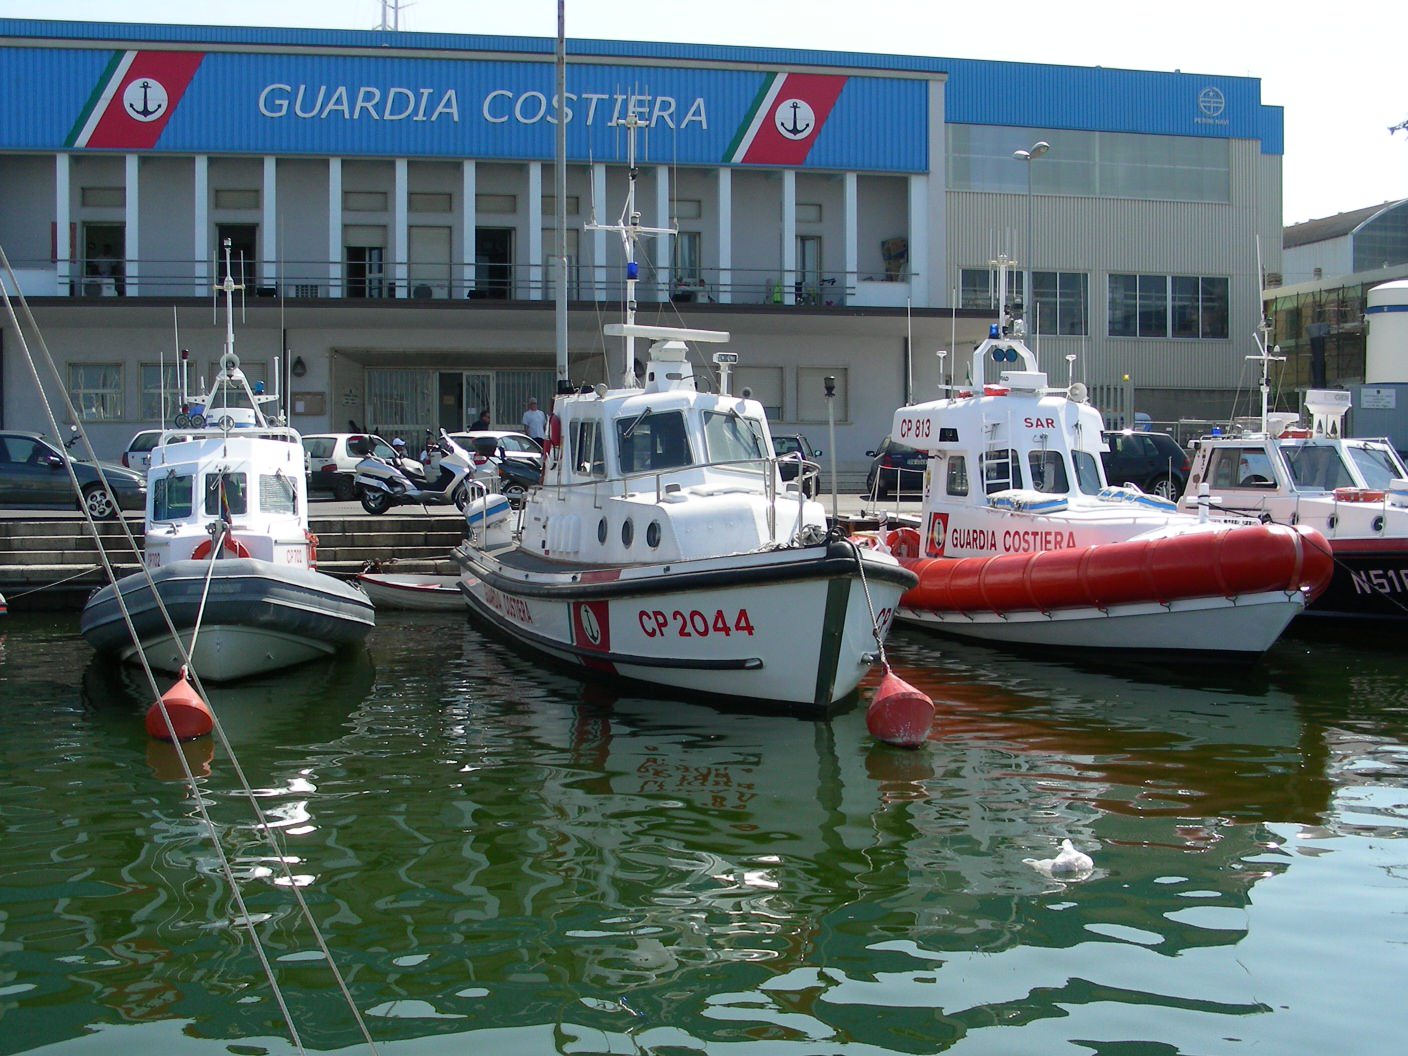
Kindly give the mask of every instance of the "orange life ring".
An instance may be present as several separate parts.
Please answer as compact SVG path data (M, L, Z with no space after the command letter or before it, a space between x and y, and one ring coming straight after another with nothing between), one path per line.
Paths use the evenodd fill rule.
M316 568L317 560L317 549L319 541L318 537L310 529L305 529L305 536L308 548L308 568Z
M227 533L223 540L223 548L235 557L240 558L248 558L252 555L245 544L233 536ZM192 551L191 560L199 560L209 557L212 549L210 540L204 540Z
M1374 489L1351 487L1342 487L1334 490L1333 494L1336 501L1348 502L1375 503L1384 501L1386 497L1385 491Z

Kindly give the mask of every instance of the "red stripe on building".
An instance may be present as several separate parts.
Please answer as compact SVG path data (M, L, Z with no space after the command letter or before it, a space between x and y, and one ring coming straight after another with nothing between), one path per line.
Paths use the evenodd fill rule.
M113 95L86 144L90 148L115 149L150 149L155 146L175 109L192 80L204 56L200 53L154 51L138 53Z
M763 119L753 140L741 161L746 164L799 165L805 161L848 79L844 76L792 73L785 76L769 113Z

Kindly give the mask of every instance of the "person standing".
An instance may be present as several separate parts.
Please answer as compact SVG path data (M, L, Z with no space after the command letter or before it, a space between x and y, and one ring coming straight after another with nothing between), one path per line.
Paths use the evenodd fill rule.
M536 397L530 397L527 402L527 408L524 413L522 421L523 431L536 442L540 443L545 439L547 422L546 415L539 409Z

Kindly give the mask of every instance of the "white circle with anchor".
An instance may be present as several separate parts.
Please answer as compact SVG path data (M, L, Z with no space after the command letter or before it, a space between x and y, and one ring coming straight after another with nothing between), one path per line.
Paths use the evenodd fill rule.
M133 119L144 123L153 121L164 115L168 106L169 98L166 90L160 82L150 78L139 78L128 85L123 94L123 104L125 113Z
M794 98L781 102L774 111L774 120L777 130L787 139L796 141L806 138L815 129L815 115L811 106L803 100Z
M580 611L580 618L583 630L591 645L599 647L602 643L602 632L595 615L589 607L583 605Z

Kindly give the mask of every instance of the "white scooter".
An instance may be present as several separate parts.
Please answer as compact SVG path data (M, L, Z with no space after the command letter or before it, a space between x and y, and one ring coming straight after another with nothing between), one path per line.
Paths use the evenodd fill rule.
M438 443L434 444L429 462L426 466L408 457L390 460L369 456L357 464L354 488L363 507L369 514L380 514L397 505L454 505L463 512L469 501L469 481L475 473L474 457L457 444L442 430Z

